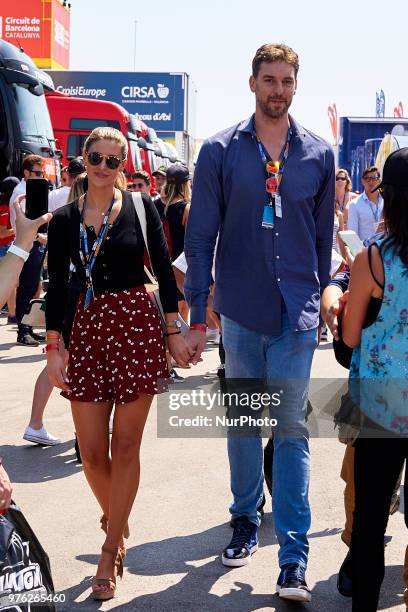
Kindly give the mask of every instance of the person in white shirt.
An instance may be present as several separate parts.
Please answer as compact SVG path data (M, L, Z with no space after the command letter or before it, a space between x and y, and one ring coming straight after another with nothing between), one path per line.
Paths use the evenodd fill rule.
M383 218L383 199L378 190L372 193L380 183L381 179L378 169L374 166L364 169L362 180L364 188L364 192L356 199L350 203L348 214L347 228L356 232L363 242L373 236L378 230Z
M48 212L54 212L59 208L67 204L68 196L70 192L71 186L78 175L82 174L85 170L84 163L82 157L78 157L71 160L67 168L67 177L63 186L49 193L48 206Z

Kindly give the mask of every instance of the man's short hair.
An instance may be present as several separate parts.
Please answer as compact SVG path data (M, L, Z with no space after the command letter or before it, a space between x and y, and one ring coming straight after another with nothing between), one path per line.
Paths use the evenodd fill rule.
M256 78L259 73L260 67L262 63L270 63L278 61L283 61L293 66L296 79L299 68L299 61L298 56L293 49L286 45L282 44L264 44L257 50L252 62L252 75Z
M379 173L378 168L375 166L372 166L365 168L362 174L362 178L364 178L369 174L375 172Z
M31 155L27 155L23 160L22 165L22 171L26 170L30 172L32 171L35 165L38 165L43 166L44 160L41 156L32 154Z
M145 171L143 170L137 170L132 176L133 180L136 179L143 179L146 184L146 185L150 187L151 183L150 175Z

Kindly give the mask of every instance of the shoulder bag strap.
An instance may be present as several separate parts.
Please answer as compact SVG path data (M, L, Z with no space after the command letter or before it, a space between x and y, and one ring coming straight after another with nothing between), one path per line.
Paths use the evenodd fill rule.
M151 268L153 269L148 245L147 236L147 224L146 213L142 197L140 192L132 192L132 197L135 209L143 235L143 239L150 263ZM157 281L146 266L144 266L145 273L149 279L152 284L157 284Z

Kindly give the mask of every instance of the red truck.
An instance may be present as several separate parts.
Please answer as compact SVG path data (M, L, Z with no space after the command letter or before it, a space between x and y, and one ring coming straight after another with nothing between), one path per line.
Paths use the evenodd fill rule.
M58 148L63 151L62 164L67 165L70 159L82 154L83 145L87 137L95 127L113 127L121 131L127 139L129 147L129 153L125 169L131 174L140 169L144 169L151 175L157 165L163 164L163 158L158 164L155 158L160 154L153 146L147 142L148 132L147 126L128 113L123 107L113 102L72 97L56 92L45 95Z

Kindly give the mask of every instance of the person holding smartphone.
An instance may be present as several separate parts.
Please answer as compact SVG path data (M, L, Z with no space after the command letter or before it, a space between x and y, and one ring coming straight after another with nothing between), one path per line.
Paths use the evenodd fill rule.
M46 235L39 233L36 237L28 258L24 265L20 275L16 296L16 314L18 330L17 333L17 344L21 345L34 347L39 345L39 342L44 340L43 334L36 334L31 327L22 323L22 320L26 312L31 300L35 296L41 276L41 272L45 254ZM14 228L16 223L15 213L12 205L18 199L24 213L25 211L25 204L24 197L26 193L27 183L27 179L44 179L43 158L37 155L29 155L24 158L22 165L23 179L15 188L10 199L10 218L11 224Z

